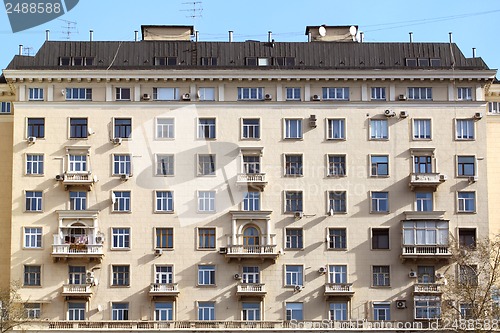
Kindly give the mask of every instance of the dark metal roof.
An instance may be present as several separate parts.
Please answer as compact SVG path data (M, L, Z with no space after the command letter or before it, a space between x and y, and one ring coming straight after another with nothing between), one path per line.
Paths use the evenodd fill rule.
M305 42L277 42L273 43L252 41L242 42L204 42L182 41L140 41L136 42L102 41L46 41L34 57L15 56L7 69L90 69L154 69L160 67L154 65L154 57L177 57L177 65L159 68L186 69L214 69L214 66L201 66L201 57L217 57L217 68L226 69L256 68L261 70L267 68L294 69L405 69L409 70L422 69L451 69L484 70L489 69L481 58L466 58L455 43L365 43ZM266 67L252 67L245 64L248 57L265 57L269 58L286 57L294 57L294 65L286 66L273 65ZM93 65L85 67L59 66L60 57L94 57ZM440 59L440 67L408 67L405 60L409 58L415 59L422 58Z

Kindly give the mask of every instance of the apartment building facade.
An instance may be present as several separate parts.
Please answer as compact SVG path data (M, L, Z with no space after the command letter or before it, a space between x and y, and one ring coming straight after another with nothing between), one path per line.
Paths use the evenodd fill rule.
M101 328L144 329L167 328L289 328L325 321L374 323L387 322L427 323L439 316L441 289L447 275L459 273L450 260L452 242L468 245L489 234L486 148L485 88L496 75L480 58L466 58L454 43L354 43L347 27L307 27L311 42L191 42L192 27L142 26L143 40L134 42L46 42L34 57L16 56L3 74L16 93L13 121L11 281L22 281L21 295L31 301L28 310L37 330Z

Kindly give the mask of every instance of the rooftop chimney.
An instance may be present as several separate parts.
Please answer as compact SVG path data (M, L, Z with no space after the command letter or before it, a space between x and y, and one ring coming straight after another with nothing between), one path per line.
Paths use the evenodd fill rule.
M199 35L199 31L197 29L195 32L195 42L198 42Z
M449 43L452 43L452 32L449 32Z
M22 55L23 53L23 45L21 45L23 44L19 45L19 55Z
M272 41L272 31L268 31L268 43L271 43Z
M50 35L50 30L47 30L45 31L46 35L45 33L46 41L49 41L49 36L50 38L49 33Z
M413 32L409 32L409 42L412 43L413 43Z
M476 58L476 49L474 46L472 49L472 57L475 58Z
M228 33L229 35L228 39L229 37L229 42L233 42L233 32L231 29Z
M89 39L92 43L93 39L93 30L89 30Z
M136 43L138 40L138 32L136 29L134 32L134 39Z

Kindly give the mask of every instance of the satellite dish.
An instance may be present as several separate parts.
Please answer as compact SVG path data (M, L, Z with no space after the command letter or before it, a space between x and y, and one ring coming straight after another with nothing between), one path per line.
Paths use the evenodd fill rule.
M354 26L350 26L349 31L350 35L352 36L356 36L357 30L358 29Z
M318 30L319 35L322 37L326 36L326 28L324 26L320 26Z

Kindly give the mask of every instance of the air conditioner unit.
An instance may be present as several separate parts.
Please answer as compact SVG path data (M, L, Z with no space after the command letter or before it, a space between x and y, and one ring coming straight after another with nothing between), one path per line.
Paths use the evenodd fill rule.
M300 292L301 290L302 292L303 286L301 285L295 285L294 287L294 291Z
M417 278L417 272L414 271L410 271L409 273L409 277L412 278Z
M442 273L436 273L436 278L441 279L445 277L446 276Z
M120 177L121 180L126 181L131 177L127 174L122 174Z
M468 177L469 184L470 183L474 183L478 181L479 179L479 177L477 176L472 176Z
M118 145L122 144L122 138L113 138L112 140L113 144Z
M396 308L399 309L405 309L406 307L406 300L396 300Z
M448 179L447 175L443 174L440 174L439 176L439 180L442 181L446 181Z
M304 214L302 213L304 212L298 211L296 212L295 212L294 216L297 218L302 218Z
M161 256L163 253L163 249L155 249L155 256Z
M313 128L317 127L317 120L316 115L310 115L309 120L309 126Z
M190 94L188 93L186 93L182 95L181 98L183 101L190 101L191 99Z
M400 111L400 113L399 117L402 118L407 118L409 115L408 111Z
M86 274L86 278L92 278L94 277L94 273L91 271L87 271Z
M151 98L149 94L143 94L141 99L146 101L149 100L151 99L149 98Z
M404 101L407 100L407 96L403 94L401 94L398 96L398 100L400 101Z
M27 138L27 142L30 143L35 143L37 139L36 137L32 136L31 136Z
M318 95L313 95L311 99L313 101L321 101L321 97Z
M397 114L394 111L390 110L388 110L388 109L384 111L384 115L387 117L393 117Z
M227 254L227 247L220 247L219 250L219 254Z
M86 283L89 284L94 284L94 277L87 277L86 279Z
M64 177L63 175L56 175L55 178L55 180L60 181L61 181L65 178Z
M243 278L239 275L241 274L234 274L233 278L236 280L240 280Z
M334 209L330 209L328 213L329 216L334 216L335 214L335 213Z
M97 244L102 244L103 242L103 237L101 236L96 236L95 241Z
M265 94L264 99L268 101L271 100L272 100L272 95L270 94Z
M327 268L323 266L324 267L320 267L318 270L318 273L323 274L325 274L327 272Z
M483 116L484 115L480 112L476 112L474 115L474 119L477 119L478 120L482 118Z
M88 127L87 132L88 136L95 134L95 132L92 128Z

